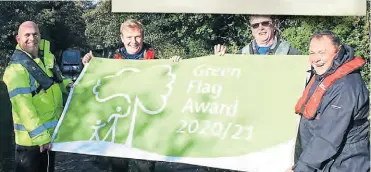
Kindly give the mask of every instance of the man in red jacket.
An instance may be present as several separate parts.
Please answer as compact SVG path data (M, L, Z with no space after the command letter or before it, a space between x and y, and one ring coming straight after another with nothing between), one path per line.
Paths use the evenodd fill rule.
M140 22L133 19L129 19L120 25L120 37L122 42L124 46L116 50L113 57L114 59L135 60L151 60L155 59L155 52L149 44L143 42L144 32L143 26ZM151 161L139 160L131 160L127 158L123 158L109 157L108 160L111 167L112 171L119 172L125 172L129 171L129 162L130 164L130 171L139 172L149 172L154 171L155 166L155 162ZM85 55L82 59L82 63L85 65L94 57L91 51ZM182 59L178 56L173 56L170 60L176 62Z
M133 19L129 19L125 21L125 22L121 24L120 31L120 36L121 40L124 45L124 46L116 50L114 56L115 59L140 60L148 60L155 59L155 55L154 51L150 45L146 43L143 42L144 31L143 27L141 23ZM84 65L90 61L90 60L93 56L91 51L85 55L82 60L82 61Z
M114 54L113 59L137 60L150 60L155 59L155 55L154 51L150 45L143 42L144 32L143 25L138 21L133 19L129 19L120 25L120 37L122 42L124 46L117 49ZM109 157L108 160L110 164L112 171L123 172L129 171L129 163L130 159L125 158L121 158ZM135 166L142 168L146 168L139 171L149 171L153 163L149 161L135 160ZM94 57L91 51L83 57L82 62L85 65Z

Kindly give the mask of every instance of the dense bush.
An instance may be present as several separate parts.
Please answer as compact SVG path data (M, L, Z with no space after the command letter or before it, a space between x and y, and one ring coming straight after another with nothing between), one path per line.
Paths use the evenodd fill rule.
M43 37L52 41L52 49L58 58L61 51L71 47L89 48L98 45L108 48L116 48L120 46L119 31L120 23L129 18L139 19L145 26L145 41L149 43L154 47L159 58L168 58L174 55L179 55L186 58L208 55L213 53L213 45L220 43L228 46L228 53L235 53L252 39L247 20L249 16L243 15L203 14L180 14L128 13L111 13L111 1L99 1L96 5L88 1L66 2L19 2L5 1L0 3L0 21L5 24L0 29L0 52L3 56L0 61L0 77L16 43L15 37L19 24L26 20L36 21L40 26ZM317 17L299 16L277 16L280 22L279 27L281 36L304 54L308 54L309 36L317 30L329 29L337 33L343 42L355 48L356 54L363 57L369 61L370 54L369 33L369 17ZM369 62L362 72L366 82L369 82Z

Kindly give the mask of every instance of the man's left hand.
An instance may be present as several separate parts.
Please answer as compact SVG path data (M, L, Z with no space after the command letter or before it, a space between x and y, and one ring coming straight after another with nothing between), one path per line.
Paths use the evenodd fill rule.
M67 91L70 92L71 88L75 87L74 86L74 82L69 83L66 87Z

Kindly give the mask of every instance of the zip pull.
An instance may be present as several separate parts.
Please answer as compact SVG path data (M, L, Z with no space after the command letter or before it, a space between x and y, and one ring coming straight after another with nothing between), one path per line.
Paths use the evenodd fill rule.
M47 167L47 172L49 172L49 167L50 169L49 165L50 167L50 159L49 148L47 151L48 162Z

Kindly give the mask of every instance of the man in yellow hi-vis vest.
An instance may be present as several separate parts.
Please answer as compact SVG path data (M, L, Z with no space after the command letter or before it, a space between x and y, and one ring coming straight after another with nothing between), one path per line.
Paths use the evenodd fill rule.
M16 148L15 156L16 172L20 171L25 172L33 172L54 171L54 152L49 151L51 148L51 136L56 126L63 109L63 95L68 94L68 88L73 82L63 78L56 64L54 56L50 51L50 43L45 40L41 40L38 26L33 21L26 21L20 25L16 39L18 44L4 73L3 80L7 86L12 107L12 113L14 125Z

